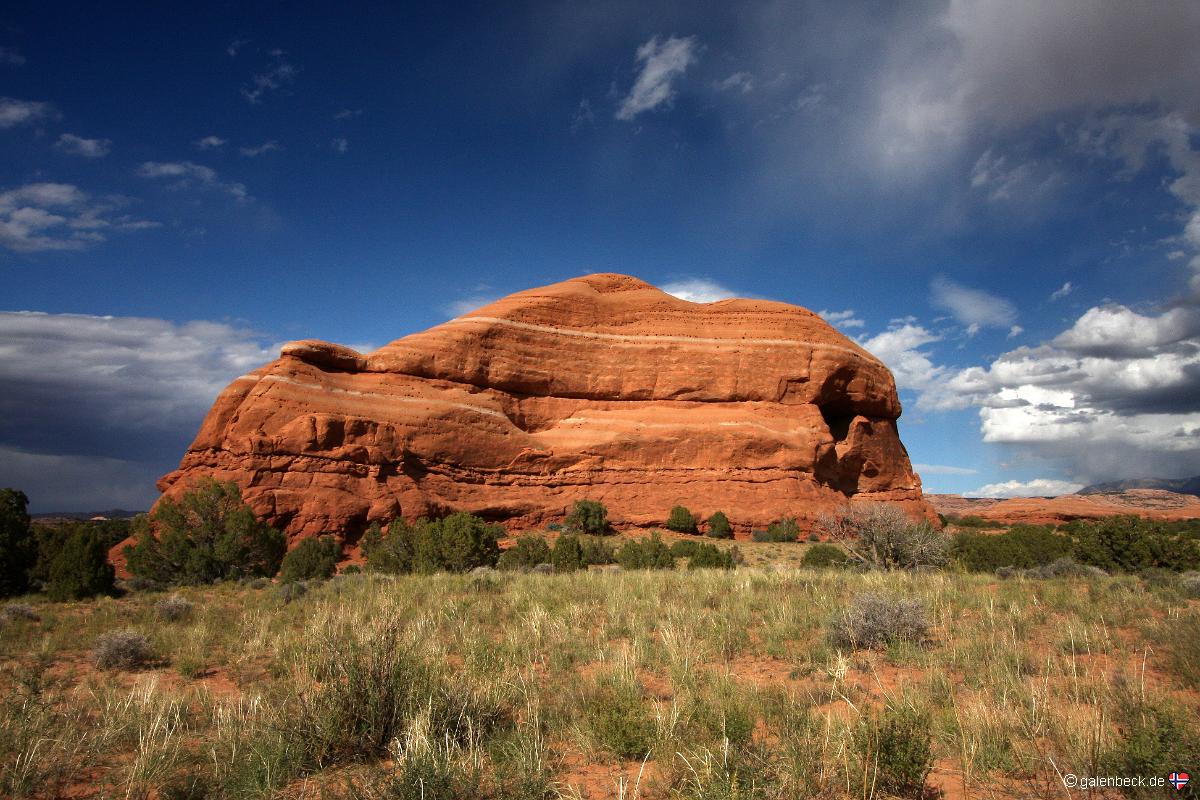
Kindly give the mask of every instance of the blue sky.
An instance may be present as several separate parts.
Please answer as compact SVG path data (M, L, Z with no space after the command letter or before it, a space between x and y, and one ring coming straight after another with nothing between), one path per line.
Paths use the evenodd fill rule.
M371 348L508 293L594 271L628 272L693 300L756 295L817 309L893 367L906 408L900 430L928 490L988 494L1055 493L1101 479L1200 474L1200 47L1198 4L955 3L538 3L339 7L307 4L105 6L15 2L0 15L0 484L24 487L37 510L149 505L155 478L175 465L216 393L229 379L272 358L283 341L311 337Z

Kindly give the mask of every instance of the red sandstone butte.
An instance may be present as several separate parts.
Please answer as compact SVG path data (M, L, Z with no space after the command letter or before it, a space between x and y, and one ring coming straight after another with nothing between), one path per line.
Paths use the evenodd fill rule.
M234 381L219 395L179 468L158 482L165 495L177 496L201 475L237 482L252 509L293 538L335 532L353 536L371 522L465 510L519 529L561 520L578 498L600 499L617 526L661 525L672 505L683 504L703 516L722 509L741 532L789 515L807 522L848 502L896 502L913 516L933 517L896 428L901 409L892 375L880 361L807 309L777 302L737 299L705 304L682 301L636 278L617 274L595 274L519 293L366 354L312 339L286 344L277 360Z

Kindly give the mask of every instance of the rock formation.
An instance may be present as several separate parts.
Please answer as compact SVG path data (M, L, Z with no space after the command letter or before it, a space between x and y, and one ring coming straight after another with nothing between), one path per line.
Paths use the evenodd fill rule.
M352 537L371 522L464 510L520 528L561 520L577 498L603 500L617 525L660 525L673 505L681 503L704 516L722 509L742 533L787 515L808 521L849 501L901 503L912 516L932 516L896 429L901 410L892 376L883 364L810 311L783 303L740 299L700 305L677 299L636 278L600 273L522 292L367 354L311 339L284 345L279 359L234 381L220 394L179 467L158 483L165 494L178 495L201 475L236 481L254 510L294 537L337 531Z

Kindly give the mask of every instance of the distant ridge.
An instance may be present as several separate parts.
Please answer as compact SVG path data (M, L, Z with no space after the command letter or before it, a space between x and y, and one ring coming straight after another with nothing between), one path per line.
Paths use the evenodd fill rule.
M146 512L121 509L109 509L111 510L84 512L53 512L30 514L31 519L60 519L87 520L97 517L104 517L110 519L129 519Z
M1182 494L1200 496L1200 475L1188 478L1170 479L1147 478L1094 484L1079 490L1077 494L1083 495L1117 493L1135 489L1160 489Z

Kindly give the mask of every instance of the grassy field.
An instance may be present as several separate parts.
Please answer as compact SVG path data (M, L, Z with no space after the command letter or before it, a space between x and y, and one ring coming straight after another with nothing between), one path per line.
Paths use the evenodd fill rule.
M955 574L864 574L744 567L735 571L609 572L408 576L345 575L288 595L276 586L222 585L181 591L186 602L168 610L160 593L71 604L33 603L6 613L0 631L0 797L149 798L489 798L1052 797L1110 796L1063 787L1067 776L1199 774L1200 606L1169 583L1122 577L1035 581ZM896 641L881 649L841 649L830 643L831 622L865 592L920 602L930 625L925 641ZM141 633L151 648L142 666L101 669L93 663L96 638L115 630ZM740 543L751 563L760 563L759 546ZM1182 796L1171 789L1145 789L1140 796Z

